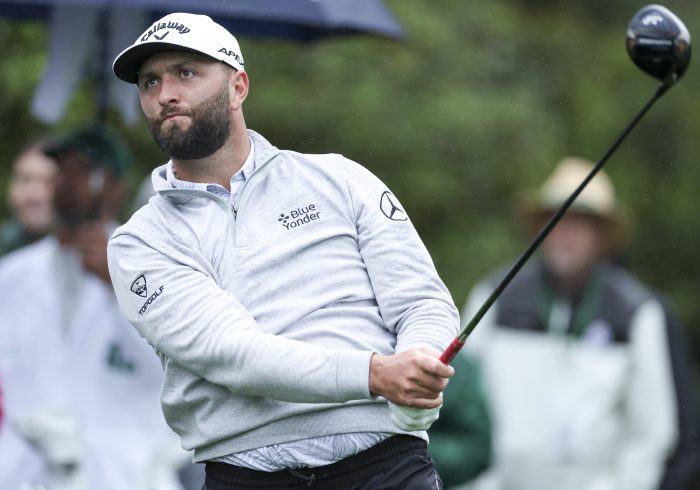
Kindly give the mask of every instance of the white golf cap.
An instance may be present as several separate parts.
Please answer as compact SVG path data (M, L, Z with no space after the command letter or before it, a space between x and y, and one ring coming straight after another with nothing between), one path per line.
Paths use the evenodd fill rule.
M113 70L117 77L129 83L137 83L139 69L142 63L154 53L174 50L200 53L227 64L238 70L244 70L244 62L239 45L235 37L223 27L215 22L209 16L186 13L172 13L158 20L151 26L129 47L121 52L115 59L113 65Z

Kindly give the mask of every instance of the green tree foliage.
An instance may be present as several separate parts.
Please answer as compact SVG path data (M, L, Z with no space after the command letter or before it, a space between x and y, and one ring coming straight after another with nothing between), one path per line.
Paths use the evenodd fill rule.
M280 147L307 152L339 152L366 165L382 178L400 199L425 240L456 302L460 305L478 277L494 266L514 261L528 243L513 217L513 206L521 193L538 185L564 155L579 155L596 161L654 92L657 82L637 69L629 60L624 45L627 23L644 2L620 1L565 2L549 0L440 1L392 0L387 2L409 34L403 42L365 36L332 39L306 44L251 38L240 38L251 81L251 92L246 104L247 123ZM624 259L643 279L667 292L678 305L689 329L694 333L700 321L700 307L694 298L700 288L700 226L695 205L695 184L700 181L700 111L693 110L700 101L699 78L692 64L684 79L653 108L606 166L637 223L635 238L625 250ZM88 78L59 128L45 128L33 120L27 110L44 62L47 37L43 23L3 23L0 28L5 54L0 60L0 137L5 151L0 180L5 179L12 154L26 137L38 131L62 129L95 119L94 87ZM139 163L130 176L135 186L154 165L166 159L151 142L144 124L126 128L115 113L108 117L130 141ZM680 16L694 35L700 22L700 3L674 0L664 4Z

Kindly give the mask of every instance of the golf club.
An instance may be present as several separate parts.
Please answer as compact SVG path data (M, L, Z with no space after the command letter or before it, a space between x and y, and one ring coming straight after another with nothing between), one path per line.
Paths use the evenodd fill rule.
M440 360L446 364L450 363L461 348L469 335L510 282L562 217L570 206L653 104L683 75L690 61L691 52L690 35L682 21L669 10L661 5L652 4L644 7L637 12L628 25L626 43L628 53L633 62L643 71L661 81L652 97L627 126L587 176L551 218L505 276L473 317L441 355Z

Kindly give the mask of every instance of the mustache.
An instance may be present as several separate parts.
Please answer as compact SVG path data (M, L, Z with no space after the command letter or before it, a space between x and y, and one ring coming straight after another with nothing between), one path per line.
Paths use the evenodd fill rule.
M184 115L191 115L189 112L182 109L176 108L166 108L161 111L158 116L158 120L159 122L163 122L167 117L173 114Z

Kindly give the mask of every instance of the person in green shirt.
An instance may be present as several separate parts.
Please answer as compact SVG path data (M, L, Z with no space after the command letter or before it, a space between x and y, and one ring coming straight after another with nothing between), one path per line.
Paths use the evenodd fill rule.
M429 431L431 455L447 490L471 481L489 467L491 460L491 420L488 403L477 364L467 355L459 354L451 363L455 370L455 374L448 385L443 394L444 403L438 420L434 422Z

